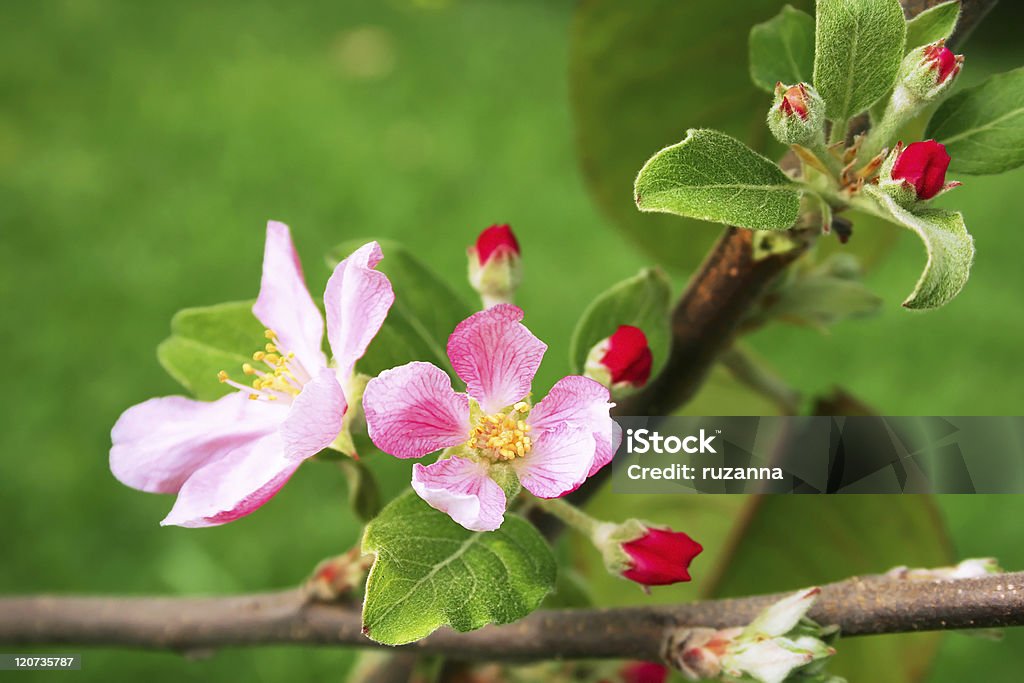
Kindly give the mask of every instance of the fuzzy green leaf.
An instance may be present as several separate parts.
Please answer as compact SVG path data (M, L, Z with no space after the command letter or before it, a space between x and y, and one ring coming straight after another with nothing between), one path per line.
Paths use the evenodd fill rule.
M667 355L670 335L669 328L669 311L671 296L671 282L660 269L644 269L639 274L618 283L598 296L583 313L574 330L570 344L570 368L573 373L582 374L589 351L601 341L612 335L620 325L630 325L640 328L646 335L654 360L652 376L656 374Z
M906 52L948 37L952 34L959 16L960 8L960 0L951 0L923 11L907 22Z
M1012 71L993 76L976 86L964 90L952 96L939 107L929 122L926 135L944 144L951 157L950 171L971 174L993 174L1005 172L1024 164L1024 66Z
M232 374L240 374L240 365L251 360L252 353L261 349L265 342L263 326L252 313L253 301L223 303L211 306L182 309L171 319L171 335L157 347L158 360L167 372L199 400L214 400L234 390L219 381L217 372L224 370Z
M522 518L508 513L500 529L490 532L472 532L455 523L445 514L430 507L411 490L392 501L366 528L362 544L363 552L377 555L367 581L363 613L363 632L373 640L390 645L399 645L423 638L441 626L448 625L458 631L470 631L491 623L503 624L517 621L538 607L555 583L556 565L550 548L536 529Z
M910 295L902 304L909 309L927 309L941 307L954 298L961 290L968 280L974 256L973 238L967 231L961 213L931 208L918 209L912 212L900 206L890 197L876 187L869 185L863 188L877 203L888 218L898 224L913 230L924 242L927 253L927 262L919 281Z
M773 92L777 82L791 85L800 82L809 82L812 76L814 61L815 22L814 17L787 4L775 17L752 28L749 39L749 58L751 78L755 85L768 92Z
M447 341L455 326L473 312L457 293L429 267L402 245L386 240L380 240L383 258L377 268L389 277L395 294L395 301L380 331L371 343L365 355L357 362L357 370L373 377L382 371L414 360L427 361L451 372L446 352ZM365 242L365 240L353 240L334 247L325 258L332 269L339 261Z
M827 115L831 120L844 121L867 109L890 90L895 82L904 52L906 23L898 0L818 0L817 4L814 85L827 104Z
M862 282L860 266L856 258L849 253L834 253L822 262L808 267L800 263L790 270L789 275L760 304L759 319L777 318L784 321L809 326L822 331L840 321L865 317L874 314L881 308L882 300Z
M637 206L643 211L663 212L746 228L768 230L786 230L795 223L799 209L799 189L778 166L734 138L714 130L690 129L685 140L657 152L641 169L635 182L634 195Z

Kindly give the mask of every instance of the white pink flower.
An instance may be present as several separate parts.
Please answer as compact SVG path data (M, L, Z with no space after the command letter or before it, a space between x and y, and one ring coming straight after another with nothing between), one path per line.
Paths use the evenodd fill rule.
M363 245L335 268L324 293L327 334L334 361L330 365L322 349L324 319L308 291L287 225L271 221L267 226L261 290L252 312L267 328L265 347L253 355L254 364L244 364L243 372L253 378L251 387L237 382L222 371L221 379L238 390L210 403L177 396L150 399L125 411L112 429L111 471L123 484L148 492L178 494L174 507L160 524L199 527L223 524L253 512L277 493L303 461L331 444L338 437L348 404L344 388L354 367L381 326L395 297L386 275L373 269L383 256L376 241Z
M456 393L446 372L431 364L417 361L384 372L368 383L362 400L370 437L381 450L401 458L416 458L441 449L448 449L443 458L428 466L414 465L412 487L431 506L446 513L465 528L476 531L495 530L501 525L508 500L501 484L518 479L524 489L541 498L556 498L568 493L609 462L618 444L618 434L610 415L609 390L597 382L579 375L562 378L536 406L529 403L531 384L547 347L522 324L523 310L509 304L498 304L461 322L448 340L447 354L457 375L466 383L468 393Z

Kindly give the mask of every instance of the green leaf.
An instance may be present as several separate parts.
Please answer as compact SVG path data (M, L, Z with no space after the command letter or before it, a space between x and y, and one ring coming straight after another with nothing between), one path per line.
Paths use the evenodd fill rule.
M573 373L582 374L589 351L601 341L612 335L620 325L632 325L644 331L651 349L654 361L652 376L656 376L658 370L667 356L670 336L669 325L669 312L671 297L671 283L665 274L657 269L644 269L639 274L618 283L598 296L584 312L575 327L570 344L570 368Z
M784 230L791 227L798 217L800 190L775 163L758 154L736 139L718 131L703 129L690 129L685 140L657 152L641 169L636 179L634 193L637 206L643 211L662 212L753 229Z
M619 0L590 0L577 3L571 30L569 77L571 104L582 173L595 200L616 227L642 250L651 261L676 272L696 268L721 231L717 225L671 216L637 212L629 191L638 169L654 151L677 139L687 127L712 127L736 137L772 159L785 150L773 140L764 122L770 100L751 83L747 56L735 46L747 44L751 26L778 13L781 0L730 0L727 12L718 3L660 0L632 3ZM790 0L795 7L808 10L814 6L809 0Z
M383 326L357 365L359 371L372 376L382 371L414 360L427 361L451 372L446 352L447 340L457 324L474 312L452 288L431 269L402 245L388 240L380 240L383 258L377 268L390 278L395 295L395 301ZM327 255L328 264L331 268L366 241L353 240L334 247Z
M222 370L238 376L242 363L251 362L252 353L261 349L265 342L263 326L252 313L253 301L223 303L211 306L182 309L171 320L171 335L157 347L158 360L167 372L199 400L214 400L234 390L218 380L218 372Z
M913 309L927 309L941 307L954 298L961 290L968 280L974 255L973 239L967 231L961 214L939 209L928 208L918 209L912 212L900 206L890 197L876 187L867 184L864 189L878 204L886 216L895 223L913 230L924 242L928 257L924 271L910 296L903 302L903 306Z
M376 554L367 582L363 613L363 632L373 640L390 645L399 645L423 638L441 626L448 625L458 631L470 631L491 623L503 624L517 621L538 607L555 583L556 565L550 548L533 526L517 515L507 514L500 529L490 532L472 532L453 522L447 515L432 508L413 492L409 491L393 501L366 527L362 544L363 552Z
M929 121L926 136L944 144L951 157L950 171L971 174L993 174L1005 172L1024 164L1024 66L1009 72L993 76L976 86L964 90L952 96L941 105Z
M899 0L818 0L817 7L814 73L814 85L827 104L827 114L830 119L843 122L865 110L889 91L895 82L904 52L906 24Z
M882 304L882 299L870 290L860 279L860 266L855 257L845 253L835 253L819 264L806 268L797 267L790 270L789 276L763 300L758 315L809 326L822 330L843 320L866 317L877 313Z
M906 47L906 52L948 37L952 34L958 20L960 9L960 0L952 0L932 7L918 14L907 22Z
M814 62L815 22L813 16L786 4L777 16L752 28L749 39L749 57L751 77L755 85L770 93L774 91L775 83L780 82L789 85L801 82L809 82L812 77Z

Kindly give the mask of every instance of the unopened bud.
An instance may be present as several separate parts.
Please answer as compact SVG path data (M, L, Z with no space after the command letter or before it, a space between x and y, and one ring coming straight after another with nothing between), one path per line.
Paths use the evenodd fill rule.
M889 154L879 173L879 188L883 190L902 206L907 207L917 202L931 199L939 194L959 185L958 182L946 182L945 176L950 162L950 157L942 144L933 140L921 141L905 147L900 142Z
M645 586L664 585L690 581L689 567L694 558L702 552L702 546L686 534L666 528L653 527L632 518L620 524L605 523L598 526L593 535L592 541L601 552L608 571Z
M485 307L489 307L499 303L511 303L521 280L521 254L518 242L510 226L506 225L493 225L481 232L475 244L468 249L469 269L469 279L472 286L482 297Z
M913 50L903 60L900 72L900 84L910 96L929 103L947 93L961 70L964 59L962 55L956 55L945 46L944 39L938 42Z
M805 83L787 86L780 82L776 85L774 102L768 114L768 125L775 137L784 144L815 145L823 140L823 131L825 103L813 87Z
M638 327L627 325L620 325L612 335L595 345L589 353L585 364L584 375L605 385L617 393L623 390L642 387L649 380L653 364L653 356L645 333Z

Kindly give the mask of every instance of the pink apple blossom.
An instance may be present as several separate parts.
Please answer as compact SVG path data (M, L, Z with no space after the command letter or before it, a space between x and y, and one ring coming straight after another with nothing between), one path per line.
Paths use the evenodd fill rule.
M252 312L267 329L265 347L253 355L254 364L245 364L242 371L253 378L251 387L237 382L222 371L221 380L238 390L210 403L177 396L150 399L125 411L113 428L109 467L121 483L148 492L178 494L173 508L161 524L200 528L227 523L255 511L277 493L303 461L331 444L339 436L347 406L344 387L354 367L381 326L395 297L386 275L373 269L383 256L376 241L363 245L335 268L324 293L327 335L334 359L330 365L322 349L324 319L308 291L287 225L271 221L267 226L261 288Z
M610 461L619 440L610 416L609 390L597 382L579 375L562 378L542 401L532 406L529 401L532 381L547 347L522 324L523 310L509 304L499 304L461 321L449 339L446 351L456 373L467 385L467 393L456 393L446 372L426 362L414 362L383 372L368 383L363 399L370 438L381 450L401 458L417 458L440 449L448 449L440 460L428 466L414 465L412 487L431 506L450 515L458 523L473 531L495 530L501 525L508 500L501 484L517 478L522 487L540 498L557 498L569 492Z

